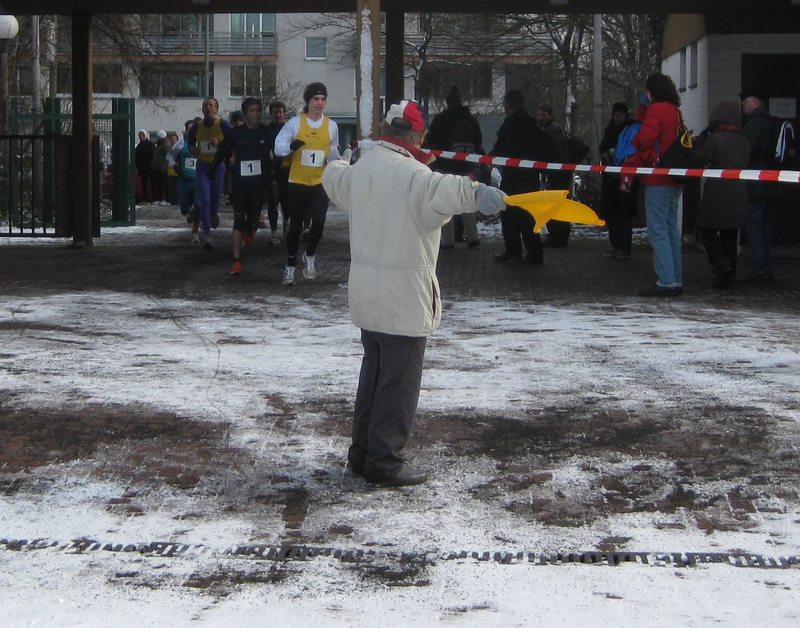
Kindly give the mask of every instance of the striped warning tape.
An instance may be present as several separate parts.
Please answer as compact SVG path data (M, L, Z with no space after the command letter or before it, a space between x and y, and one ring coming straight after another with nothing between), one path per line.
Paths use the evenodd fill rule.
M403 563L434 563L438 561L467 560L505 564L525 563L542 566L563 564L610 565L635 564L680 567L693 567L706 564L720 564L743 568L784 569L800 567L800 556L771 557L760 554L733 552L608 552L591 551L542 553L498 551L422 552L385 552L378 550L347 549L309 546L239 545L220 550L206 546L166 542L132 543L105 543L89 539L78 539L67 543L45 539L0 539L0 546L9 551L27 551L49 549L74 554L82 554L100 551L175 558L192 556L277 561L306 561L319 557L328 557L347 563L358 563L379 560L391 560Z
M430 154L438 157L480 164L542 170L551 170L575 172L592 172L631 175L663 175L687 177L699 177L738 180L761 181L788 183L800 183L800 171L788 170L713 169L699 168L686 169L674 168L611 166L604 165L557 163L484 155L438 150L429 150Z

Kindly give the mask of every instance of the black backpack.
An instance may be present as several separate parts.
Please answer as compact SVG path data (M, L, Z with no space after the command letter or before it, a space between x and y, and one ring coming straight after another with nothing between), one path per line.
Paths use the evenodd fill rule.
M451 150L455 152L470 153L475 153L475 139L472 126L468 120L464 118L460 118L456 120L452 130L452 135Z
M797 132L792 122L771 116L772 134L771 146L774 150L771 156L774 166L782 166L793 160L797 155Z

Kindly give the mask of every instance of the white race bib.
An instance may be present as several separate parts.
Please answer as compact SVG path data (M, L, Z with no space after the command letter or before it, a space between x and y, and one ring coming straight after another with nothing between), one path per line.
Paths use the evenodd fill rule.
M240 173L242 177L257 176L262 175L261 164L261 160L249 160L240 162Z
M324 165L325 152L321 150L317 150L303 149L301 152L301 157L300 162L302 166L318 168L322 168Z
M184 159L183 169L187 171L196 171L196 166L197 158L190 158L188 157Z
M209 139L208 141L204 141L200 142L200 151L205 154L215 154L217 151L217 146L213 145Z

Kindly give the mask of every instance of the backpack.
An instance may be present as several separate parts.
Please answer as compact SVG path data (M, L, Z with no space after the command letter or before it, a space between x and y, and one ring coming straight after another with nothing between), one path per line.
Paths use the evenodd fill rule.
M455 152L471 153L475 153L475 140L472 126L468 120L464 118L458 118L455 123L452 130L452 139L451 150Z
M637 153L637 149L633 145L633 140L642 125L638 122L634 122L625 127L619 135L613 161L615 166L620 166L627 157Z
M579 164L585 159L590 150L590 148L581 138L566 132L566 144L569 163Z
M795 128L791 121L787 120L783 120L773 116L770 118L772 125L772 132L774 151L774 165L782 165L794 159L797 155L797 133Z

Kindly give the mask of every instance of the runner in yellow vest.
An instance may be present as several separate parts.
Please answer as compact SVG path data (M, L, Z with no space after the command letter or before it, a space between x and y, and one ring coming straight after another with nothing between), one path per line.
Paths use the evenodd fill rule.
M295 282L294 274L304 215L310 212L311 224L308 243L302 257L304 265L303 274L306 279L316 278L315 259L316 250L323 233L329 200L321 184L323 170L331 149L338 151L338 127L335 122L323 114L327 101L327 90L324 84L315 81L305 88L303 97L306 104L302 113L286 122L276 138L274 152L277 157L291 156L288 189L289 229L286 237L287 247L287 258L283 279L284 284L292 286Z

